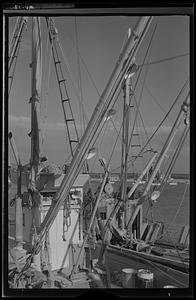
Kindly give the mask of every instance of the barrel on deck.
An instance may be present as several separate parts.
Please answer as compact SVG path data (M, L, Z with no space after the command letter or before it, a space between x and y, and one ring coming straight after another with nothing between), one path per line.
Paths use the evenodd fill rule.
M122 284L124 288L134 288L135 286L135 270L131 268L124 268L126 269L122 269Z
M153 288L153 285L154 275L150 270L144 269L139 269L137 272L137 288Z
M170 285L165 285L164 288L178 288L176 286Z

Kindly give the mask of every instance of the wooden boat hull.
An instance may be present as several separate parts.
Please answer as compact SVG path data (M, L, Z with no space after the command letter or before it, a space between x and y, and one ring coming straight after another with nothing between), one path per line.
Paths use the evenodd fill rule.
M120 246L109 245L105 254L105 263L111 274L115 271L119 272L126 268L132 268L136 270L141 269L147 269L154 273L154 277L153 288L162 288L168 285L172 285L178 288L189 288L189 274L175 269L171 266L158 263L159 257L157 257L157 262L153 261L154 256L148 254L136 252L132 250L119 247ZM93 258L98 258L99 252L101 245L102 244L98 243L95 249L92 253Z

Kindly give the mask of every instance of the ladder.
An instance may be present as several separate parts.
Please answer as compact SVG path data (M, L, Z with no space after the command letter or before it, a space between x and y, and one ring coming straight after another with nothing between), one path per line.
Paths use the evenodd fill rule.
M8 60L8 74L9 86L9 90L8 94L10 94L11 89L13 81L16 65L20 47L22 39L22 34L24 27L27 23L28 17L20 17L17 21L15 30L13 34L13 36L10 43L9 55Z
M62 108L63 109L64 119L66 127L66 131L68 138L71 155L73 157L76 148L79 142L79 138L75 122L68 92L66 85L66 81L63 72L61 64L61 61L59 57L57 45L57 40L58 32L55 26L55 24L52 18L48 17L46 17L47 27L48 27L49 39L51 44L54 63L56 75L58 83L60 93Z

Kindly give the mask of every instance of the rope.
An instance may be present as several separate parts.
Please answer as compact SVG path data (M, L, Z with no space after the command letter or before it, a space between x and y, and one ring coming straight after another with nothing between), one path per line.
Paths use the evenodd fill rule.
M112 119L110 120L117 134L119 134L119 133L115 125L113 120ZM122 141L121 137L120 140Z
M183 132L180 140L179 141L178 145L176 147L176 151L174 153L170 163L168 167L164 177L163 180L163 184L160 189L160 192L162 192L165 186L170 174L171 174L173 168L178 157L184 143L190 127L188 126L189 127L185 127L184 132Z
M145 148L149 143L157 132L161 126L167 118L170 113L175 105L178 101L181 95L188 83L188 78L187 80L180 91L178 95L174 101L172 105L165 116L159 124L154 132L146 143L142 148L137 156L133 161L134 162L143 151ZM116 168L110 171L113 172L118 169L120 169L118 168L120 167ZM132 161L131 159L129 162Z
M145 148L149 143L157 132L166 119L167 117L170 113L177 102L179 100L180 96L185 88L185 87L188 83L188 79L183 86L180 92L174 101L168 112L159 124L154 132L146 143L142 148L139 153L138 156L142 153ZM132 161L134 161L138 158L136 158Z
M169 177L169 175L170 175L174 165L175 165L176 160L179 154L181 149L184 142L184 140L188 132L188 126L184 131L175 151L172 157L173 158L168 158L169 157L167 154L167 158L170 159L170 162L166 171L166 166L163 166L162 171L162 173L166 173L161 181L161 185L159 189L161 193L163 191ZM178 128L179 130L180 125L179 123ZM153 191L157 188L155 187L154 187ZM167 163L166 161L165 164Z
M160 192L164 192L163 191L166 185L167 181L168 178L172 171L174 165L178 156L179 156L180 151L183 145L189 130L189 127L185 128L185 129L179 142L176 148L176 151L175 151L170 163L163 179L162 180L162 184L160 188ZM175 220L181 206L183 201L182 201L179 208L178 209L176 213L175 218L173 218L173 222L170 225L174 223ZM148 212L150 207L149 206L146 215L147 218ZM151 204L151 208L152 210L152 206ZM154 189L155 191L155 188Z
M147 141L149 138L147 132L145 128L144 122L140 111L139 109L135 95L134 93L134 97L136 108L137 110L138 108L138 113L142 122L142 125L145 133L147 137ZM150 149L152 149L152 145L150 143L149 141ZM137 123L137 120L134 122ZM130 167L127 168L127 169L128 170ZM132 132L133 134L133 131Z
M120 133L121 129L119 131L119 135L117 137L112 150L110 156L109 162L108 162L109 164L111 160L116 146ZM121 128L122 128L122 127L121 126Z
M112 108L114 107L117 101L121 91L120 89L117 95L113 105ZM105 124L105 122L104 122L97 136L97 140ZM121 127L115 143L115 145L116 145L118 138L119 135L122 128L122 124ZM114 91L112 97L111 95L112 99L115 95L117 88L116 86L116 89ZM108 163L108 165L111 160L111 155L113 154L113 150L112 153L109 157L110 157L110 158ZM95 141L92 146L92 147L94 146L96 141ZM113 149L114 151L114 148Z
M173 241L171 236L168 230L169 226L167 229L165 226L165 231L166 231L171 242L177 253L179 258L182 262L186 270L186 265L184 263L183 259L180 255L179 251L178 251L176 243ZM157 211L157 212L160 218L159 221L160 222L164 223L162 224L166 224L166 223L163 217L159 211Z
M128 70L130 64L132 60L132 58L131 53L134 54L135 47L131 51L131 52L127 60L126 59L126 64L123 69L122 72L120 72L113 83L113 87L107 96L107 99L105 103L102 108L103 110L105 109L106 111L109 99L111 100L115 95L118 92L120 92L120 87L121 89L120 82L122 82L123 81L125 74ZM142 34L137 44L139 45L140 41L141 43L142 36ZM94 138L93 136L89 142L90 143L93 139ZM147 24L146 27L147 29Z
M71 225L71 215L70 217L71 211L70 204L68 199L66 199L64 203L63 212L63 240L65 240L65 231L66 233ZM66 225L66 229L65 227Z
M78 66L79 82L80 98L81 105L82 111L82 118L80 118L84 120L82 122L83 126L83 133L85 129L85 125L84 108L84 102L82 90L82 85L81 70L80 65L79 52L78 37L77 20L75 15L75 29L76 41L76 45L77 61Z
M146 85L145 87L146 89L152 98L153 101L154 99L154 101L165 114L166 112L164 108L163 110L163 108L159 103L155 97ZM168 115L168 119L173 122L173 121Z
M174 216L172 219L173 220L171 224L170 222L170 225L173 225L179 212L181 208L182 204L184 201L188 186L188 183L186 183L185 190L180 203L175 215Z
M145 72L144 78L144 82L143 82L141 91L140 93L139 102L136 108L136 112L134 121L132 129L128 146L128 149L130 149L130 148L132 137L133 132L135 127L136 121L138 115L139 107L141 103L142 96L144 87L144 85L147 75L148 71L148 67ZM147 57L148 53L150 53L151 49L150 50L152 43L157 27L157 23L156 23L150 39L146 52L144 57L143 62L144 63ZM138 81L142 71L142 67L139 72L135 86L134 85L134 92L138 83ZM131 99L130 100L131 102Z
M140 129L139 124L140 124L138 119L136 122L136 131L138 134L138 144L140 145L144 144L145 139L144 139L142 134L139 135L138 131L139 133L139 127ZM144 159L142 156L142 161L144 165ZM145 127L143 123L144 132L145 131ZM139 113L140 118L141 116L140 111ZM127 172L128 170L128 165L127 167ZM141 120L143 121L142 118ZM148 135L147 138L148 140Z
M91 80L92 84L94 87L99 97L100 95L100 93L91 74L90 73L84 60L80 52L79 51L79 56L81 60L81 62L82 62L85 69L86 70L90 80ZM69 35L69 31L67 29L68 36L72 43L75 48L75 43L70 34ZM65 28L66 28L65 24L64 27Z
M104 130L101 141L99 143L99 147L98 149L97 147L98 151L98 155L96 155L94 161L90 172L92 172L96 162L100 156L100 154L99 149L103 143L104 138L106 133L106 131L108 127L108 123L109 125L108 121L107 123Z
M140 110L139 109L139 114L142 124L145 134L147 138L147 141L149 139L145 126L144 121L141 114ZM137 105L137 100L136 102L135 94L134 97L136 105ZM150 142L149 143L150 148L152 148L152 146Z
M167 61L172 60L186 56L190 55L188 54L190 53L187 53L183 54L175 56L170 57L163 59L162 59L148 63L139 65L139 67L148 66L155 64L160 63Z
M170 174L178 156L182 147L188 132L189 128L188 126L184 131L178 145L177 146L176 150L173 156L170 164L168 168L165 176L163 181L165 181L164 185L163 185L161 190L162 192L166 184L166 180L168 179L168 175ZM171 241L174 246L181 261L184 263L177 248L175 243L173 241L168 231L168 229L166 229L166 231L168 234ZM180 204L180 206L179 206L174 219L173 219L173 223L169 223L171 224L167 227L169 228L170 225L174 223L174 220L175 220L181 206L184 199L185 194L184 192L183 199ZM158 213L161 217L163 219L160 213L158 211Z
M65 56L65 52L62 46L62 44L60 40L59 39L58 37L57 42L61 51L62 57L64 61L66 70L71 84L76 94L76 99L79 100L78 102L81 107L80 98L80 91L79 93L78 89L74 83L74 79L73 81L71 73L70 68L71 70L67 57ZM85 121L88 122L88 119L85 113L86 112L83 112L83 116Z
M146 54L144 58L144 62L146 58L152 42L152 40L154 36L156 30L157 24L158 23L156 23L153 33L151 37L150 44L149 42L148 48ZM134 87L134 91L136 87L138 82L139 77L141 73L141 69L137 78L136 83ZM114 151L114 147L115 147L117 143L117 139L116 141L113 148L111 155L112 156ZM130 147L131 139L130 138L129 145L129 149ZM134 124L135 122L137 117L135 117ZM131 135L132 137L133 129L132 131ZM119 168L118 166L117 170ZM141 101L141 96L140 99ZM133 128L134 130L134 125ZM131 99L130 100L131 102ZM122 126L121 127L122 129ZM119 132L120 134L120 131ZM111 161L111 158L110 159Z
M179 143L176 149L176 151L173 156L170 164L167 170L163 180L164 184L161 186L160 191L162 192L164 189L166 185L167 180L169 176L170 175L176 160L179 154L185 140L188 133L189 128L185 128L185 130ZM171 219L174 220L170 224L169 226L173 224L179 212L181 207L184 200L184 199L188 185L188 183L187 183L182 199L177 210L175 216Z
M114 123L113 118L110 118L109 120L112 124L116 132L118 137L116 138L119 138L120 132L122 128L122 124L120 129L119 133ZM109 122L107 122L107 124L104 130L101 142L99 143L99 147L100 149L100 147L103 143L103 140L106 134L106 129L108 128L109 124ZM91 172L92 172L93 169L96 161L98 158L98 156L96 156L93 164ZM112 107L113 109L117 101L120 94L120 90L119 93L116 98L114 105ZM98 154L100 158L99 151L98 149L98 151ZM111 155L109 157L111 162Z
M56 43L54 43L54 40L58 42L59 44L58 32L56 28L55 24L52 18L47 18L46 16L46 20L48 32L50 40L51 47L54 61L55 69L58 83L60 78L64 78L63 70L60 64L59 71L59 73L55 62L56 59L59 60L59 57L57 49ZM72 150L73 152L70 142L69 135L69 131L66 120L66 114L64 106L62 100L62 91L59 84L59 90L61 97L61 104L63 111L65 127L65 137L66 141L65 145L68 146L69 144L70 148L72 154ZM55 31L55 36L53 39L52 34L50 28L51 23L48 23L52 21L53 25L52 23L53 28ZM65 92L68 97L67 87L64 85ZM70 107L70 109L72 115L72 111ZM76 136L77 134L77 129L76 131ZM60 72L60 76L59 74ZM68 150L68 148L66 149ZM68 153L68 151L66 152Z
M168 274L168 272L164 271L158 266L157 265L156 263L151 262L151 261L146 259L142 257L142 261L143 260L147 263L151 265L157 269L162 273L179 284L182 286L185 286L186 288L185 284L178 280L174 277L173 276ZM136 258L137 260L137 257Z
M118 141L121 130L122 130L123 124L121 124L121 126L119 130L119 133L118 134L115 142L110 155L110 160L109 158L108 164L109 164L112 158L112 156L114 152L116 145Z
M41 101L40 109L41 113L40 117L42 118L42 111L43 109L43 114L42 129L41 133L42 139L41 137L42 149L43 149L45 135L46 123L47 115L46 110L46 106L47 108L46 102L48 95L49 86L51 70L51 65L52 49L51 49L49 58L48 73L47 83L46 90L46 94L45 98L44 96L42 97L43 101L43 106L42 108L42 103ZM46 64L48 53L47 53L49 41L49 37L47 34L46 51L46 55L45 57L43 77L45 76L46 72L46 68L47 64ZM43 93L43 90L42 91Z
M76 99L78 100L79 106L81 106L80 97L80 91L79 93L78 89L74 83L74 79L73 81L70 69L70 66L67 59L65 55L65 51L63 51L62 45L60 41L58 40L59 47L61 51L62 57L64 61L66 70L71 84L76 94ZM83 115L86 122L87 124L88 120L87 115L83 111Z

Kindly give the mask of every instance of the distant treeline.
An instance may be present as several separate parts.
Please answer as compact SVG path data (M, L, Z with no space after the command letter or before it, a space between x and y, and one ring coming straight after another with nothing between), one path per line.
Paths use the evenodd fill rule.
M172 178L177 179L189 179L190 178L190 174L184 173L173 173L171 176Z
M172 178L177 179L189 179L190 175L186 173L173 173L171 176ZM103 176L103 173L90 173L90 176L93 178L99 178ZM138 174L134 173L128 173L127 176L128 179L135 178L137 178ZM120 175L120 173L113 173L112 172L111 177L119 177Z
M177 179L186 179L188 180L190 176L190 174L184 173L173 173L171 176L172 178ZM90 173L90 176L93 178L102 178L103 174L104 173ZM128 173L127 176L128 179L135 178L139 177L138 176L138 174L134 173ZM113 173L109 176L114 177L120 177L120 173ZM15 169L18 167L14 164L11 164L14 169Z

